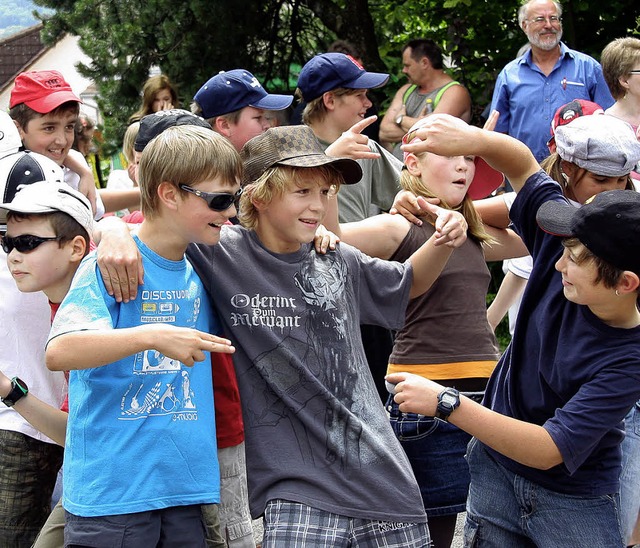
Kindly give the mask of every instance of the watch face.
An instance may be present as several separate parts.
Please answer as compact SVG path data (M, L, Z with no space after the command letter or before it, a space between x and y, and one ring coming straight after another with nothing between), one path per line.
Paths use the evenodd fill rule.
M453 406L457 402L457 398L449 393L445 393L442 397L441 402L446 405L449 406Z

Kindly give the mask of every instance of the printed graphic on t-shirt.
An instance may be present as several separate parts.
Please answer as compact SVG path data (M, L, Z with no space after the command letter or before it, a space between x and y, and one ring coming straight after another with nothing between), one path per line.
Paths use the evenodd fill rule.
M374 388L359 378L367 368L363 353L354 351L354 347L361 344L356 300L347 263L340 254L320 255L314 253L306 256L292 280L298 292L283 295L237 294L231 298L231 323L233 329L254 332L265 330L278 335L279 344L253 358L250 368L265 380L248 398L252 410L245 417L245 428L287 428L293 431L301 458L312 465L315 455L322 454L324 461L340 467L359 468L376 457L366 452L376 443L363 437L371 435L371 431L363 427L363 416L377 423L380 417L368 411L366 404L375 400ZM323 451L318 452L318 431L309 432L299 416L313 414L321 425Z
M174 420L197 420L197 411L194 394L191 385L189 372L180 361L165 355L154 349L137 353L133 358L132 369L134 379L122 397L120 415L120 420L133 420L156 416L174 415ZM140 323L176 323L176 315L181 311L184 316L192 305L194 310L187 316L185 327L195 327L200 311L200 297L190 300L192 292L188 290L174 291L142 291L142 298ZM183 299L181 303L166 299Z

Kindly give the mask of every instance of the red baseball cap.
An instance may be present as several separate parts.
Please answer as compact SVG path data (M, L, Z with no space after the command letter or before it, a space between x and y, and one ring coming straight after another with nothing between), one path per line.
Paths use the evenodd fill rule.
M585 115L604 114L603 108L596 103L582 99L576 99L563 105L556 110L554 117L552 121L550 131L552 137L548 140L547 145L551 153L555 152L555 132L558 127L568 124L575 119Z
M10 98L10 108L23 103L38 113L45 114L50 112L62 104L69 101L82 102L73 92L71 87L65 80L60 72L53 70L45 70L43 71L35 71L23 72L16 77L14 85Z

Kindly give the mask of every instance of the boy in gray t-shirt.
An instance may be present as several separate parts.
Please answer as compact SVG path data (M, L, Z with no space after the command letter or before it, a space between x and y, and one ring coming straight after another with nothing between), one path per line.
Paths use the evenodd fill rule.
M324 255L316 254L311 243L333 197L332 187L359 182L361 170L354 160L327 157L310 129L303 126L275 127L248 142L242 152L245 168L245 184L240 206L242 227L223 225L218 246L192 245L188 250L189 259L212 295L225 331L233 337L236 353L234 359L242 402L245 427L250 506L254 518L265 514L264 547L303 545L323 539L354 538L362 545L428 546L430 539L420 493L407 458L391 430L383 406L377 402L374 385L362 347L359 328L361 321L395 329L403 324L407 300L426 291L441 272L452 251L465 241L465 225L459 214L428 205L436 221L436 234L404 264L371 259L346 244ZM199 193L202 198L213 203L215 196Z

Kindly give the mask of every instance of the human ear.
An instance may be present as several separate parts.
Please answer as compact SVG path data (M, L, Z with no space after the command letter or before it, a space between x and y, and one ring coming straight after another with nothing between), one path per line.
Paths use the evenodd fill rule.
M405 166L408 172L412 175L416 177L421 177L421 171L418 160L417 156L413 153L409 153L406 157L405 162Z
M86 254L87 248L87 244L84 237L77 235L73 239L69 244L71 247L71 260L75 262L79 262L83 259Z
M219 116L215 119L214 126L214 130L228 138L230 137L232 132L232 128L230 123L228 119L224 116Z
M624 271L616 287L616 293L619 294L636 293L640 285L640 277L635 273L631 271Z
M335 94L331 91L327 92L325 92L322 97L324 105L327 110L331 111L335 109L336 98Z
M18 130L21 139L23 142L25 135L26 131L24 130L22 126L17 120L13 120L13 121L15 125Z
M181 201L183 201L179 191L177 187L171 183L167 182L161 182L157 189L157 194L161 202L167 207L174 210L176 209Z

